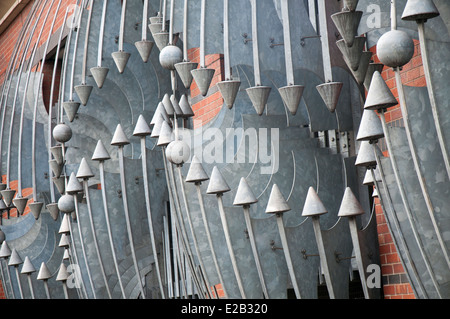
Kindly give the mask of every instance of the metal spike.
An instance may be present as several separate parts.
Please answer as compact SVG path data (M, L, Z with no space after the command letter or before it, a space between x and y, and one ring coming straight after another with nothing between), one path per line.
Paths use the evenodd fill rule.
M302 213L302 216L306 217L311 216L318 216L323 214L328 213L328 212L321 200L316 192L313 187L309 187L306 199L304 205Z
M373 75L372 79L367 95L366 101L364 107L366 109L370 109L375 110L388 108L398 104L398 103L391 91L378 71L375 71Z
M222 194L231 190L220 171L215 165L212 171L209 183L206 193L209 194Z
M119 72L121 74L124 72L125 68L131 54L127 52L123 51L117 51L112 53L112 58L113 56L114 61Z
M341 217L348 217L353 216L360 215L365 213L364 210L352 191L350 187L346 187L342 201L338 212L338 216Z
M49 164L53 173L55 177L60 177L61 174L63 169L63 164L58 164L57 160L55 159L53 159L49 161Z
M166 121L163 121L162 124L158 139L157 145L160 146L165 146L169 144L170 142L174 140L173 138L173 134L172 129Z
M401 19L403 20L410 21L425 20L433 18L439 16L439 13L437 9L432 0L408 0L403 11Z
M219 89L227 107L230 109L232 108L239 90L241 82L236 80L225 80L227 81L222 81L217 83L218 89Z
M107 75L109 72L109 68L105 67L92 67L90 70L93 77L99 89L101 89L103 86L106 79Z
M142 40L140 41L135 42L135 45L144 63L147 63L151 53L152 49L154 45L154 41Z
M69 279L69 274L65 265L63 264L65 263L61 263L56 279L56 281L67 281L68 277Z
M299 85L287 85L289 86L282 87L278 89L279 92L285 104L292 115L295 115L298 109L301 98L303 93L304 87L305 86Z
M15 206L19 214L21 215L23 214L28 201L28 198L24 197L15 197L17 198L13 199L14 206Z
M175 68L183 84L186 89L189 89L192 82L193 78L191 71L198 68L198 63L194 62L188 62L190 61L186 62L182 62L175 64Z
M158 138L160 133L163 122L166 122L161 114L159 113L158 115L155 123L151 134L150 136L153 138Z
M23 266L22 267L21 273L24 274L30 274L36 271L36 270L31 262L30 258L27 256L26 255Z
M9 247L9 246L6 241L4 241L1 246L0 251L0 258L7 258L11 256L11 251Z
M74 172L72 172L69 178L69 180L66 187L66 193L70 195L72 195L80 192L84 190L83 189L82 185L79 181L77 177Z
M69 214L64 214L62 219L60 227L58 233L61 234L65 234L70 233L70 226L68 218L69 218Z
M199 68L191 71L191 73L200 91L203 96L206 96L210 86L213 77L215 72L215 69L209 68Z
M378 197L379 197L379 192L378 194L377 188L374 188L372 195L372 197L375 197L373 198Z
M254 86L256 87L251 87L246 89L246 91L258 115L262 115L262 114L264 110L271 90L271 87L265 86Z
M46 207L50 214L53 219L54 220L56 221L58 217L59 213L59 211L57 203L50 203L46 205Z
M15 266L15 267L23 263L23 261L19 255L16 249L14 248L13 248L8 264L10 266Z
M51 273L48 268L45 262L42 262L41 265L40 269L37 276L37 280L47 280L51 278L52 277Z
M29 203L28 205L32 213L36 220L38 220L40 216L42 209L44 203L42 202L32 202L34 203Z
M371 170L366 170L365 176L362 184L365 185L373 185L376 183L374 183L372 174ZM378 183L382 182L380 174L377 168L376 167L373 171L376 179Z
M151 134L151 130L145 119L143 115L139 115L135 128L133 132L133 136L146 136Z
M91 159L97 161L102 161L110 159L110 156L104 145L101 140L98 140L97 144Z
M355 71L359 66L361 55L363 51L365 43L365 37L360 36L356 36L353 44L351 47L347 46L346 42L342 39L336 42L336 44L341 52L343 56L345 61L349 67Z
M68 238L69 238L67 234L65 233L64 232L61 236L58 246L61 247L65 247L63 248L69 247L70 243Z
M357 30L359 26L363 12L361 11L342 11L331 15L331 19L332 19L339 33L348 46L352 46L356 35L357 35Z
M0 192L1 193L4 203L7 204L5 205L9 207L11 204L16 192L16 190L10 189L6 189L1 191Z
M173 116L175 112L174 108L170 99L169 94L166 93L163 98L162 101L162 103L164 107L166 113L169 117L173 117Z
M359 151L354 165L358 166L375 167L377 164L376 158L374 153L372 144L368 141L362 141L360 145Z
M178 117L182 117L183 113L179 104L174 94L173 93L170 97L170 100L174 110L176 116Z
M121 146L125 145L130 144L130 143L123 130L120 124L117 125L117 126L111 142L111 145L117 146Z
M184 118L188 118L191 117L195 115L193 111L186 95L187 94L183 94L181 97L179 104L182 112L184 114L180 117Z
M196 155L194 155L191 162L190 167L185 180L187 182L199 183L209 179L209 178L202 165Z
M155 43L160 51L169 44L169 33L167 32L160 32L152 34L155 41Z
M291 210L289 206L278 187L276 183L272 187L272 188L266 208L265 213L272 214L270 213L275 213L277 214L286 212Z
M150 125L155 125L160 116L162 116L165 121L169 122L170 120L165 110L165 108L162 102L159 102L158 106L157 107L150 123Z
M375 71L377 71L380 73L381 73L384 67L384 65L380 63L369 63L366 73L364 81L364 86L366 90L369 90L372 78Z
M63 102L63 107L68 118L70 122L73 122L78 111L80 104L79 102L71 101L66 101L68 102Z
M77 94L80 99L81 103L85 106L87 103L91 94L93 87L89 85L83 84L79 85L74 87L74 88Z
M362 140L375 141L380 138L384 137L384 133L381 121L380 119L374 110L364 109L358 132L357 136L357 140L362 141Z
M329 83L324 83L320 85L316 86L317 91L318 91L322 98L328 110L333 113L335 111L340 95L341 90L343 86L343 82L327 82Z
M233 205L238 206L246 206L257 202L258 200L253 193L245 178L241 177L239 185L233 203Z
M79 168L77 172L76 177L79 178L88 179L95 176L92 172L85 158L83 157L80 163Z

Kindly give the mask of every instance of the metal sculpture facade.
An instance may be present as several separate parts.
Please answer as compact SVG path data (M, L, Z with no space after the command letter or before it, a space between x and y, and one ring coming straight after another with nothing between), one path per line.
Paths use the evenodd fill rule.
M61 8L61 0L34 1L14 51L2 89L1 112L1 172L5 177L1 203L4 214L16 208L19 216L2 219L0 261L3 287L8 298L218 298L217 286L222 289L221 298L287 298L290 290L296 298L318 298L318 285L324 283L330 298L348 298L351 277L359 273L364 298L381 298L380 276L375 276L380 265L374 212L367 185L375 185L413 289L418 298L449 298L448 227L448 157L445 141L449 131L446 119L445 62L449 58L439 46L448 47L448 27L445 23L449 6L443 1L435 1L441 15L431 1L378 1L337 1L249 0L73 1L77 10L72 14ZM380 41L378 57L398 74L398 68L409 61L411 37L418 29L427 80L427 88L404 88L399 98L406 127L391 127L384 122L383 110L398 103L392 97L368 48ZM59 97L46 112L42 97L42 63L36 71L28 61L33 61L43 32L36 22L54 25L58 13L63 13L68 36L59 35L56 56L62 54ZM213 121L193 129L195 114L191 105L219 90L225 103ZM223 78L214 86L210 85L216 70L206 65L207 54L223 54ZM371 29L365 21L371 16L364 9L375 4L385 16L382 25ZM391 156L384 157L375 143L384 136ZM189 49L200 48L200 63L189 61ZM189 87L195 82L202 96L193 98ZM425 10L434 12L430 15L417 15ZM52 94L57 79L52 78ZM50 38L41 41L49 46ZM33 214L22 214L28 208Z

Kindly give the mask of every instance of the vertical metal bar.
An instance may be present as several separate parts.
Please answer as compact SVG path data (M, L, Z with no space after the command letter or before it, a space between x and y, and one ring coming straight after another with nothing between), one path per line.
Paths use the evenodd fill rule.
M108 0L104 0L103 3L102 15L100 28L98 44L97 67L102 67L103 45L104 32L106 16Z
M4 291L6 298L8 295L8 291L7 286L3 269L3 262L0 258L0 269L1 277L2 287Z
M127 0L123 0L122 5L121 19L120 24L119 43L119 51L123 51L124 34L125 20L126 10Z
M67 285L66 281L62 281L64 295L65 297L65 299L69 299L68 291L67 286Z
M260 66L259 59L258 36L257 13L257 1L255 0L251 0L251 12L252 30L252 34L253 56L254 72L255 82L255 86L260 86L261 84Z
M123 299L126 299L126 297L118 264L117 257L115 251L115 247L112 235L108 206L105 186L106 188L104 173L104 161L100 160L99 163L100 179L102 196L104 209L107 228L114 264L118 279L120 288L122 295Z
M252 251L253 255L256 265L258 274L263 292L264 297L269 300L269 296L265 282L264 277L261 266L254 235L250 217L249 205L244 205L243 208L246 225L250 241Z
M162 9L162 28L161 32L165 32L166 30L166 12L167 4L166 0L163 0Z
M188 28L188 0L184 0L184 10L183 17L184 15L183 26L183 59L184 61L188 61L188 34L187 36ZM228 0L224 0L226 1Z
M148 25L147 27L148 13L148 0L144 0L143 9L142 27L142 35L141 33L142 40L147 40L147 31Z
M19 291L20 293L21 299L25 299L24 298L21 282L20 279L18 266L14 266L17 280L18 284Z
M87 60L88 50L89 38L90 26L92 17L92 13L94 8L94 5L95 1L91 0L90 1L90 8L89 10L85 36L84 53L82 67L82 71L81 82L84 86L86 83L86 72Z
M324 70L324 82L332 82L332 73L331 60L329 43L328 36L327 15L326 4L326 0L318 0L317 6L318 4L319 24L319 29L321 38L322 50L322 58Z
M43 280L44 288L46 295L47 299L51 299L51 297L48 285L48 280Z
M349 223L350 233L352 239L355 256L357 261L358 269L360 276L361 284L365 298L365 299L369 299L369 295L368 288L366 283L366 279L365 275L366 271L363 266L363 262L360 247L360 243L358 233L358 227L356 221L356 217L351 215L348 219Z
M72 63L72 71L70 79L70 83L69 100L73 102L74 78L75 68L77 55L78 43L82 18L84 10L83 8L86 0L83 0L80 6L80 12L78 18L79 18L77 23L78 27L77 34L76 34L74 47ZM63 112L61 109L61 121L62 123L63 114L62 116ZM74 19L76 18L78 17L74 17Z
M227 246L231 261L234 272L240 292L243 299L247 299L239 270L237 266L237 262L231 242L228 225L224 209L222 195L224 194L217 194L217 198L220 216L223 228Z
M229 37L229 2L228 0L224 0L224 18L223 22L224 26L224 62L225 76L225 80L231 80L231 73L230 58Z
M283 24L283 35L284 41L285 59L286 69L287 85L292 85L295 83L294 76L292 56L291 40L290 33L289 11L288 0L281 0L281 8Z
M13 299L17 299L16 298L14 290L12 283L11 277L10 268L8 265L7 259L5 259L6 268L7 272L8 278L10 285Z
M33 288L32 279L30 274L27 274L27 278L32 299L35 299L34 289Z
M201 69L206 67L205 62L205 30L206 10L206 0L202 0L201 3L201 9L200 30L200 65Z

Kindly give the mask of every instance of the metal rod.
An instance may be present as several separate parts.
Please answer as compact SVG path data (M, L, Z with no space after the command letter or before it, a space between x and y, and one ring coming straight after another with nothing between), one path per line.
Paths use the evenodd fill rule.
M224 0L224 18L223 22L224 28L224 62L225 76L225 80L231 80L231 71L230 58L229 37L229 2L228 0Z
M288 269L290 276L291 282L293 286L297 299L301 299L301 295L294 268L294 267L290 253L289 247L286 234L284 227L283 219L282 214L276 214L276 216L277 224L284 253Z
M48 280L43 280L44 288L46 295L47 299L51 299L51 297L48 284Z
M67 286L67 284L65 280L63 281L62 282L64 295L65 297L65 299L69 299L68 291Z
M156 248L155 235L153 225L153 220L151 212L151 207L149 190L148 173L147 163L146 144L146 140L145 136L141 136L141 156L142 166L144 185L144 189L147 214L152 250L155 260L156 272L158 279L158 281L162 298L165 299L165 295L163 283L159 265L158 256L158 252Z
M126 10L127 0L123 0L122 5L121 19L120 24L119 43L119 48L118 46L119 51L123 51L124 34L125 20Z
M118 264L117 255L116 257L115 247L112 235L111 227L110 222L109 212L106 194L106 186L104 172L104 161L99 161L100 180L104 211L108 235L114 264L119 283L119 284L123 299L126 299L126 296L121 276Z
M234 272L242 299L247 299L239 270L234 252L231 241L231 237L230 237L228 225L224 209L222 195L224 194L217 194L217 198L220 216L225 237L227 246L231 261Z
M90 7L87 21L85 38L84 51L82 67L82 73L81 82L83 85L86 84L86 71L88 51L89 38L90 26L92 17L92 13L94 8L94 5L95 1L91 0L90 1Z
M288 0L281 0L281 9L283 24L283 35L284 41L285 57L286 71L287 85L294 85L295 81L294 76L293 65L292 54L291 41L290 32L289 13Z
M221 284L226 298L227 298L227 294L222 275L217 259L210 232L207 217L205 210L203 198L201 191L200 183L195 183L198 198L203 222L208 242L213 260L219 279L219 281Z
M103 0L103 5L101 22L99 35L98 46L97 64L98 68L102 66L103 46L103 42L106 16L108 0Z
M165 32L166 30L166 12L167 4L166 0L163 0L162 11L162 28L161 32Z
M202 0L201 3L201 8L200 29L200 66L201 68L205 68L205 30L206 10L206 0Z
M319 0L317 4L318 5L319 27L321 37L322 53L322 57L324 72L324 82L332 82L332 77L333 79L332 73L331 60L329 43L328 36L328 30L327 21L328 17L326 7L326 0Z
M6 298L8 295L8 290L7 286L3 269L3 262L0 258L0 267L1 279L2 287L4 291Z
M74 48L72 62L72 71L70 79L70 83L69 100L73 101L74 80L74 76L76 63L78 44L78 41L79 37L82 18L84 10L83 7L85 3L86 0L83 0L80 6L80 13L78 17L79 18L77 23L78 27L77 34L76 33ZM61 123L62 121L62 115L63 111L61 109Z
M10 285L11 290L13 299L16 299L14 289L12 283L11 277L10 268L8 265L7 258L5 258L6 269L7 271L8 278Z
M173 45L173 26L174 20L173 22L174 16L174 4L175 0L171 0L170 13L169 30L169 40L168 45Z
M254 72L255 82L255 86L260 86L261 84L260 65L259 59L258 36L257 13L257 1L255 0L251 0L251 12L252 30L252 34L253 56Z
M147 31L148 25L147 27L148 13L148 0L144 0L143 9L142 27L142 35L141 33L142 40L147 40Z
M253 231L253 228L251 224L251 220L250 216L249 205L244 205L243 208L246 225L250 241L252 251L253 255L256 265L259 278L264 297L269 300L269 296L265 282L264 277L261 266L259 256Z
M184 8L183 17L184 15L183 24L183 59L184 61L188 61L188 0L184 0ZM224 0L226 1L228 0Z
M365 272L366 274L366 269L364 269L364 266L360 248L361 246L359 239L358 232L358 227L356 221L356 217L354 216L350 216L348 220L349 224L351 239L352 237L353 246L355 254L362 287L364 295L366 299L369 299L369 293L368 288L366 283L366 279Z
M128 207L127 192L125 178L124 158L123 151L123 145L118 146L119 158L120 176L122 196L126 222L127 229L130 245L133 262L136 273L137 278L142 296L143 299L145 299L145 294L142 283L135 250L133 236L130 219Z
M107 292L110 299L112 299L111 293L103 263L99 247L93 218L89 192L88 179L84 177L83 182L84 191L85 193L87 206L90 223L94 244L98 259L100 268ZM78 216L78 223L80 223L80 216Z
M20 293L21 299L25 299L24 298L21 282L20 279L18 266L14 266L17 280L18 284L19 291Z
M30 291L31 295L31 298L34 299L35 299L35 297L32 281L31 274L27 274L27 277Z

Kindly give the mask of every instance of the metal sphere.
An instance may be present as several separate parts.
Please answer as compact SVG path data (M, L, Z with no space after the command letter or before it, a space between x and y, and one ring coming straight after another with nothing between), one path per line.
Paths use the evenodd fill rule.
M177 140L172 142L171 142L166 149L166 155L169 161L174 164L176 165L180 165L184 163L189 159L190 155L190 150L189 145L185 142L181 140Z
M392 67L398 67L402 66L406 64L410 61L414 54L414 43L412 39L406 32L398 30L392 30L382 35L378 41L377 46L377 55L381 63L387 66Z
M64 143L70 140L72 136L72 132L71 128L67 125L63 123L59 123L61 124L56 125L53 130L53 136L55 140L61 143Z
M61 212L66 213L70 213L74 211L75 209L75 205L73 196L65 194L66 195L61 196L59 200L58 201L58 208Z
M183 58L183 54L182 50L178 47L173 45L168 45L162 49L160 53L159 58L160 63L163 68L171 70L175 70L175 64L182 62Z

